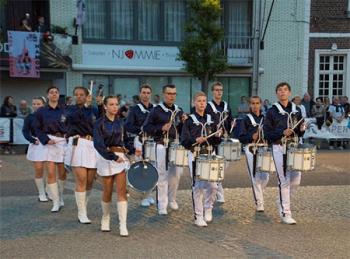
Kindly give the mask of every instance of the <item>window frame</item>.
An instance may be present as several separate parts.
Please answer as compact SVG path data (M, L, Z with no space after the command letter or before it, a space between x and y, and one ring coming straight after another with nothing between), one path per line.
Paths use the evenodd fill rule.
M322 74L326 74L319 69L320 63L320 56L331 56L330 61L330 65L334 63L331 61L334 57L335 56L343 55L345 56L343 80L343 89L342 96L348 96L350 93L350 77L347 75L350 75L350 49L342 49L334 51L335 50L316 49L315 52L314 78L314 94L315 98L319 96L319 89L320 91L319 82L320 82L319 77ZM324 97L328 97L331 99L333 96L333 78L330 77L329 84L329 91L328 96L324 96ZM326 73L333 76L333 75L339 73ZM330 72L334 71L333 67L331 68L330 66Z

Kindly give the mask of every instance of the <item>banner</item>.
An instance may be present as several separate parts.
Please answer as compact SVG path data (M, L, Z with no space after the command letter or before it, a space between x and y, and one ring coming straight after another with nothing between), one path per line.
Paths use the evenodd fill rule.
M9 62L10 74L11 77L21 77L40 78L40 58L39 60L40 52L40 33L34 32L8 31L9 58Z
M0 118L0 143L3 142L9 142L10 140L10 119L8 118Z
M314 118L306 119L306 120L309 124L309 128L305 131L304 138L309 138L330 139L350 139L350 136L349 119L343 119L339 124L336 120L332 121L334 122L328 127L324 125L323 126L320 131L316 124L316 119Z
M24 125L24 119L22 118L14 118L13 121L13 144L19 144L17 145L24 144L29 144L29 143L24 137L22 133L23 123Z

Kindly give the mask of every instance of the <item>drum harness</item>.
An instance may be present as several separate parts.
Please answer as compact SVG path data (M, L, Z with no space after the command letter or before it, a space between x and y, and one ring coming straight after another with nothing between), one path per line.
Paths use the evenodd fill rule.
M294 103L292 103L292 109L291 113L286 112L279 103L274 103L278 110L281 115L286 115L288 116L287 121L287 128L291 129L293 132L294 137L292 138L284 136L282 137L281 141L283 149L283 165L284 175L286 178L287 164L287 154L289 147L291 147L297 145L299 139L296 135L294 131L297 126L303 121L304 121L304 118L303 118L296 122L294 122L292 116L298 112Z
M247 145L248 150L250 150L251 148L253 155L253 177L255 177L256 173L257 154L257 151L259 147L266 147L267 145L266 141L264 140L263 127L263 122L264 118L261 118L259 124L257 123L251 114L247 114L248 118L250 119L251 123L254 127L258 127L258 138L256 142L251 143Z
M212 101L208 102L208 103L211 107L213 111L215 114L219 113L219 124L217 126L218 131L223 125L224 133L224 138L227 139L228 137L228 133L224 125L225 122L228 117L228 106L226 102L224 100L224 110L222 112L218 111L215 105ZM232 131L233 127L231 127L230 132Z

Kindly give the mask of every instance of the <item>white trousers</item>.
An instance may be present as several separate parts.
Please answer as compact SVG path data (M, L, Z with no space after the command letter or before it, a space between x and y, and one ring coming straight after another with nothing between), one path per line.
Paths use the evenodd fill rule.
M157 199L158 209L166 209L168 205L168 202L176 201L177 190L179 185L180 178L183 170L182 168L173 166L169 166L168 170L166 170L166 149L164 145L158 144L156 146L156 166L159 176L157 188Z
M280 214L283 216L287 215L291 215L290 201L292 196L296 193L297 188L300 184L301 178L301 171L293 171L287 170L285 174L283 166L284 165L283 158L283 147L280 145L273 145L273 156L277 173L279 192L279 200L278 198Z
M254 154L249 151L248 147L245 147L246 160L247 162L248 173L251 180L254 201L256 205L263 205L264 203L264 199L263 194L264 190L268 183L269 179L269 173L265 172L258 172L257 170L254 178L253 171L253 155Z
M213 182L196 179L197 178L193 176L193 163L194 159L193 154L194 153L190 152L188 154L189 165L189 169L192 180L192 196L194 215L195 220L199 217L203 217L203 214L204 210L208 209L212 209L216 198L216 196L218 189L218 184L217 182Z

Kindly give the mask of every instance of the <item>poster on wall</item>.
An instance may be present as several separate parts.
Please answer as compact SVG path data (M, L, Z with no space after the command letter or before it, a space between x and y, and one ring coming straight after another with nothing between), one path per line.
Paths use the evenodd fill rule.
M0 118L0 143L5 143L10 141L10 119L8 118Z
M23 126L24 122L24 119L22 118L14 118L13 121L13 143L16 144L20 145L23 144L29 144L29 143L24 137L22 131Z
M40 62L39 58L40 54L40 33L34 32L8 31L9 58L10 77L40 78Z

